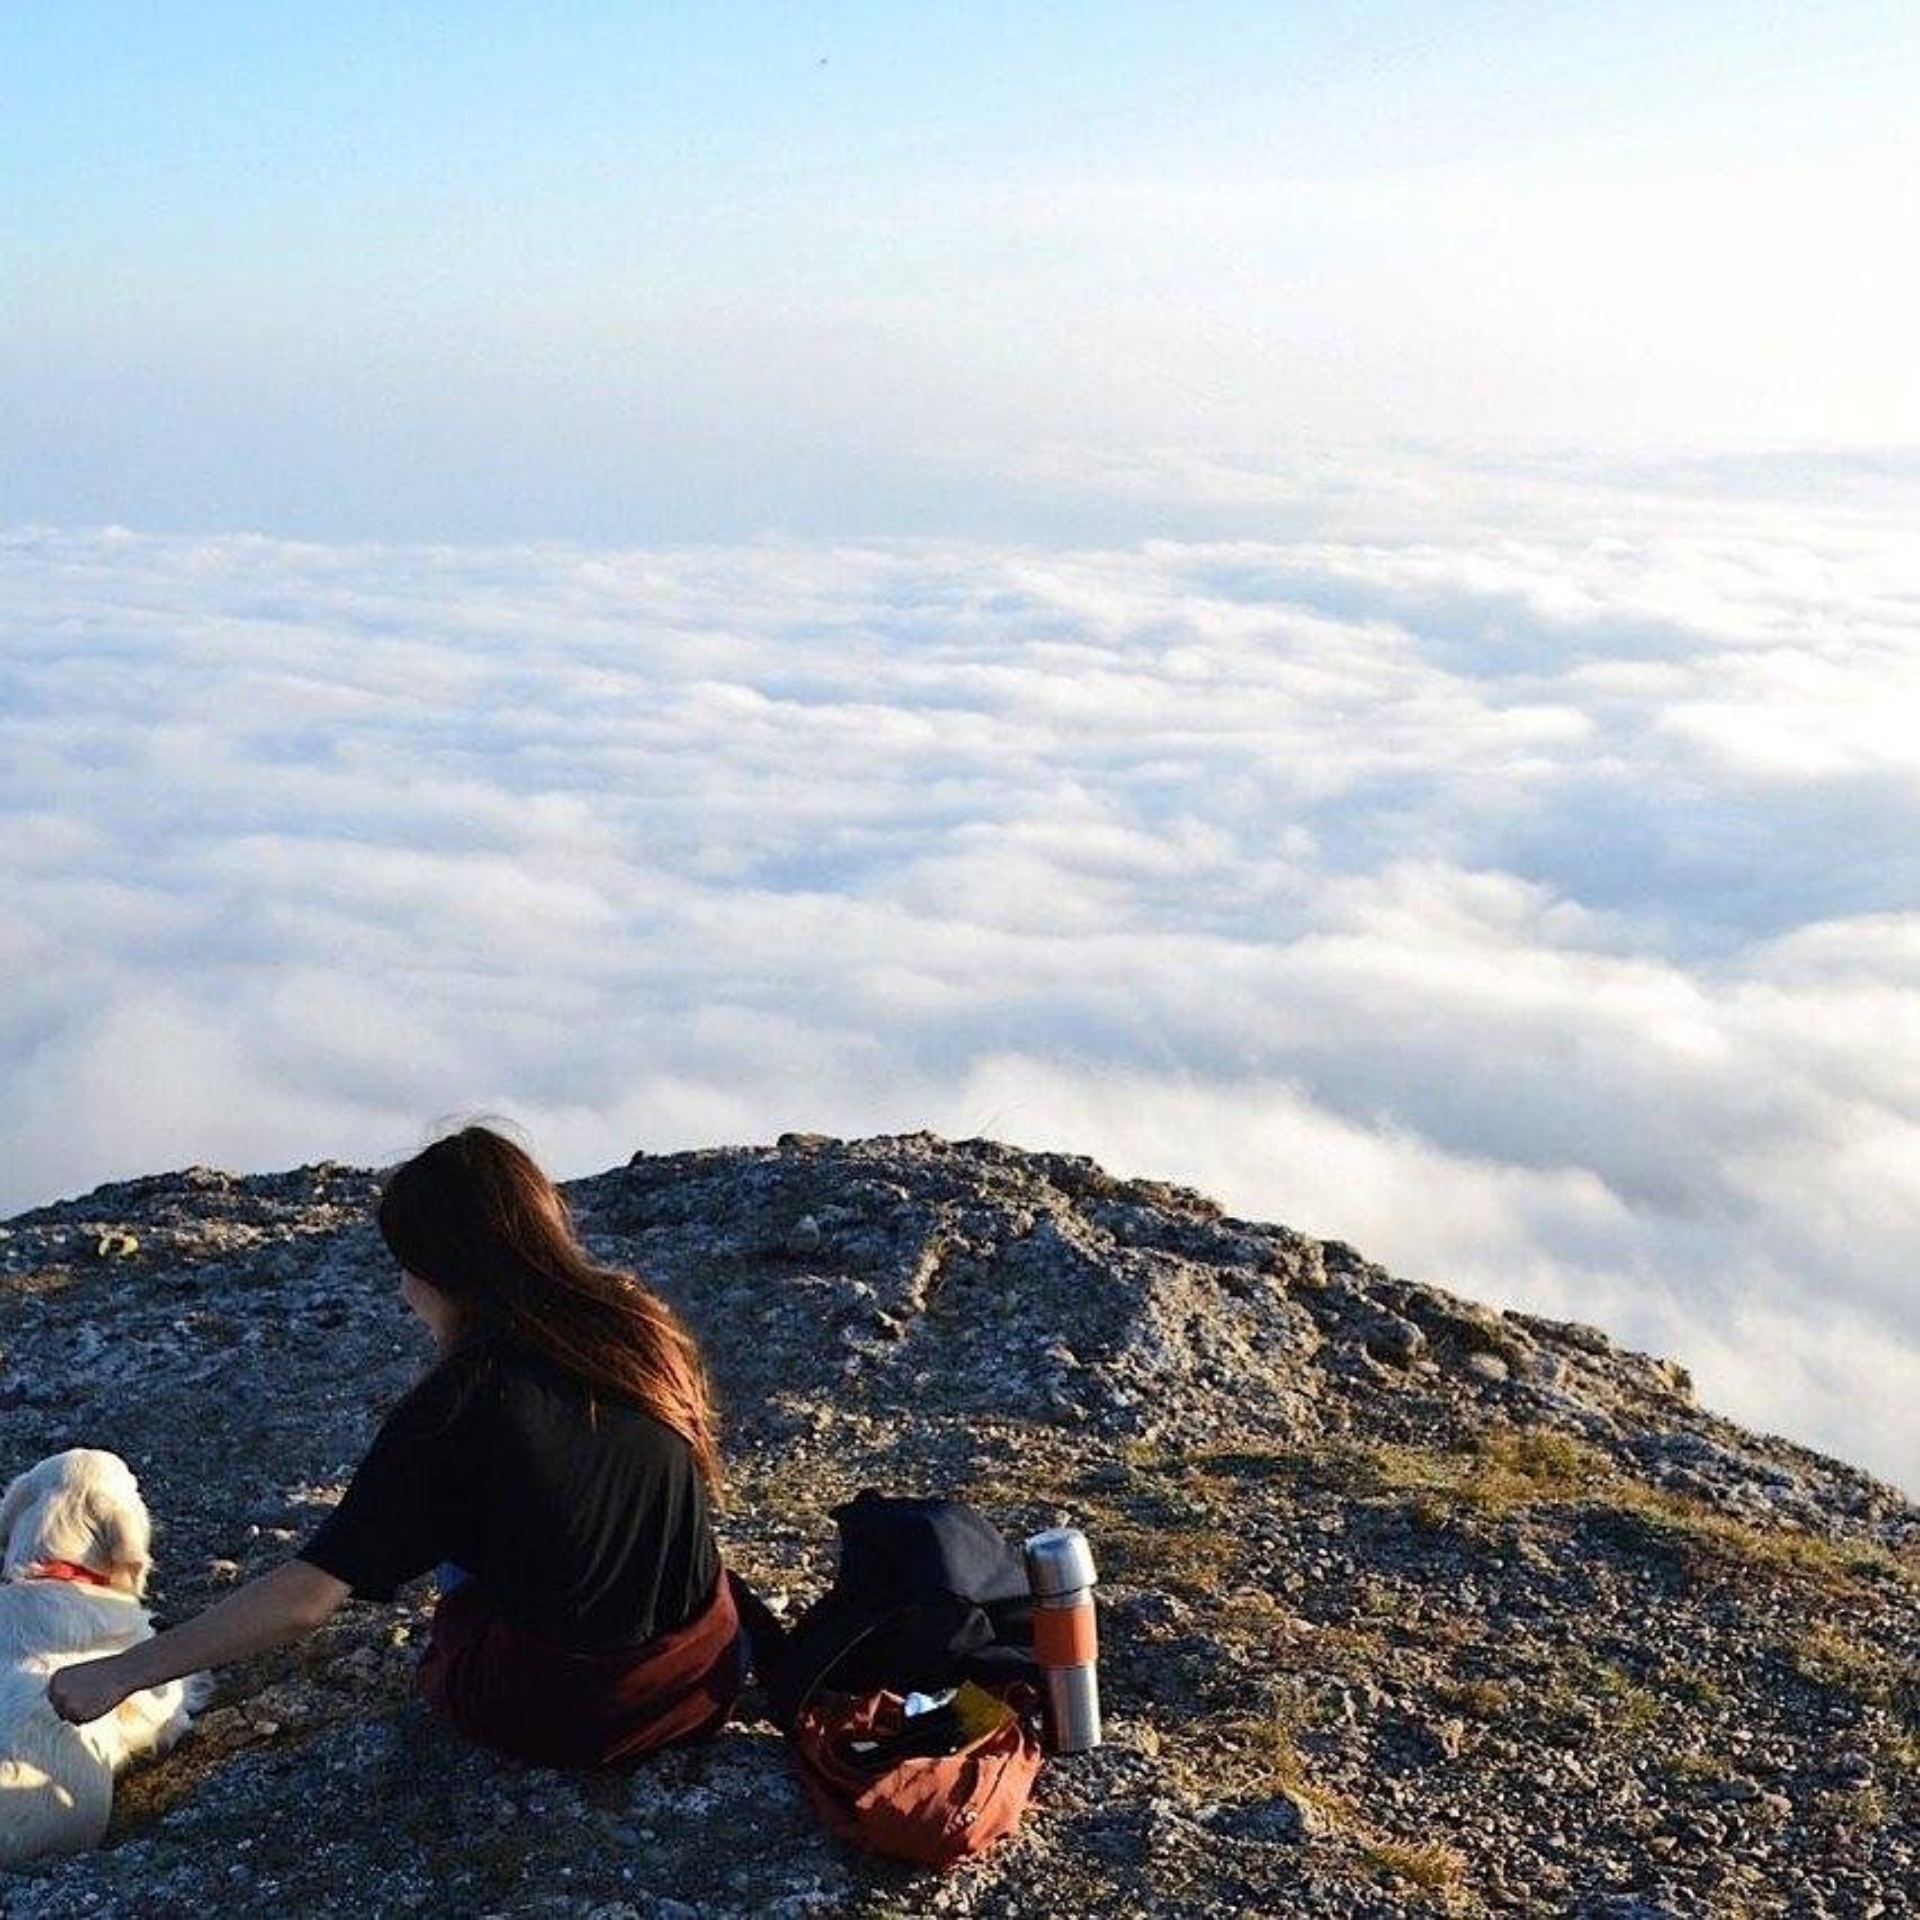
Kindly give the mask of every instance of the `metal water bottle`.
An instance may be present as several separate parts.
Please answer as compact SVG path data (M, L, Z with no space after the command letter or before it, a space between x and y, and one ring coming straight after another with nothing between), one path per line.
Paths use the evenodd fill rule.
M1101 1744L1094 1592L1096 1572L1087 1538L1077 1529L1062 1526L1027 1538L1023 1554L1034 1604L1035 1652L1046 1681L1048 1733L1052 1751L1067 1754L1087 1751Z

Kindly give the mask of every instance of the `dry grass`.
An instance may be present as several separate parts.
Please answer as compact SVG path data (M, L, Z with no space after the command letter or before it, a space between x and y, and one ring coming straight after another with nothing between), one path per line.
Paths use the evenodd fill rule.
M1397 1502L1424 1528L1437 1528L1453 1513L1496 1517L1543 1506L1585 1506L1628 1518L1644 1545L1813 1581L1829 1591L1885 1579L1920 1585L1920 1570L1912 1560L1866 1543L1838 1541L1789 1527L1765 1527L1738 1520L1703 1502L1636 1479L1598 1448L1558 1432L1498 1426L1457 1449L1431 1449L1391 1443L1338 1447L1317 1455L1266 1456L1267 1471L1341 1489L1362 1500Z
M1611 1461L1594 1449L1558 1433L1498 1427L1463 1449L1439 1450L1385 1442L1334 1449L1329 1461L1342 1473L1349 1489L1361 1497L1402 1499L1430 1518L1465 1508L1496 1517L1543 1502L1584 1496L1614 1471Z
M1613 1504L1633 1512L1652 1525L1668 1527L1679 1543L1709 1560L1740 1567L1758 1568L1813 1584L1827 1591L1849 1590L1867 1582L1892 1581L1920 1587L1920 1569L1906 1559L1870 1544L1835 1540L1789 1528L1765 1528L1732 1518L1707 1505L1626 1479L1610 1494Z
M1888 1711L1910 1729L1920 1727L1920 1660L1910 1655L1897 1655L1835 1627L1816 1623L1781 1652L1803 1678Z
M1886 1795L1879 1785L1870 1783L1855 1788L1832 1791L1820 1795L1816 1803L1816 1816L1824 1826L1856 1832L1873 1832L1884 1826L1890 1816Z
M1168 1591L1188 1600L1204 1601L1217 1598L1242 1566L1244 1555L1239 1542L1218 1520L1169 1517L1150 1522L1109 1512L1089 1517L1089 1530L1097 1543L1103 1577L1128 1584Z
M1411 1842L1384 1835L1354 1798L1316 1779L1301 1748L1300 1736L1328 1717L1325 1705L1300 1686L1285 1683L1277 1690L1269 1713L1261 1718L1224 1719L1213 1724L1206 1759L1208 1792L1285 1797L1331 1833L1347 1837L1365 1870L1379 1878L1403 1882L1438 1898L1448 1909L1471 1904L1467 1858L1459 1849L1439 1841Z
M1265 1716L1223 1716L1207 1723L1208 1766L1206 1780L1210 1792L1289 1797L1330 1825L1339 1828L1353 1818L1355 1809L1349 1799L1314 1778L1298 1743L1299 1735L1320 1721L1321 1711L1306 1690L1291 1682L1279 1685Z
M1603 1727L1613 1734L1635 1737L1647 1735L1662 1719L1666 1706L1659 1696L1620 1666L1576 1647L1563 1654L1558 1666L1542 1679L1540 1706L1568 1728Z
M1602 1450L1572 1436L1548 1430L1499 1425L1457 1448L1425 1448L1395 1443L1350 1443L1312 1450L1215 1450L1188 1461L1197 1470L1238 1484L1251 1479L1288 1480L1301 1490L1317 1489L1407 1505L1429 1527L1451 1514L1473 1513L1494 1518L1540 1506L1591 1506L1634 1518L1651 1540L1717 1560L1798 1575L1828 1587L1889 1580L1920 1587L1920 1552L1894 1553L1869 1543L1832 1539L1788 1526L1770 1527L1739 1520L1704 1502L1637 1479Z
M1695 1668L1671 1661L1661 1663L1656 1677L1659 1687L1669 1694L1694 1706L1709 1710L1718 1709L1728 1704L1730 1696L1726 1688L1711 1676Z
M1484 1679L1444 1680L1434 1685L1434 1696L1441 1705L1479 1721L1494 1722L1506 1717L1512 1708L1512 1697L1509 1688L1495 1681Z
M1466 1858L1458 1849L1441 1842L1409 1843L1388 1841L1369 1844L1363 1849L1362 1858L1368 1868L1379 1875L1408 1881L1427 1890L1451 1894L1464 1891L1467 1866Z

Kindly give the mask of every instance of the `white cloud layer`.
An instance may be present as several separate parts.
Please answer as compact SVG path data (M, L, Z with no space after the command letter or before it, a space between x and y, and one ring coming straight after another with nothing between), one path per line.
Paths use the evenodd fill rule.
M1323 487L1319 534L1058 553L976 544L773 544L636 551L343 547L26 529L0 538L0 884L2 1209L194 1159L247 1167L404 1153L438 1115L510 1110L560 1171L795 1127L990 1133L1204 1186L1241 1212L1348 1239L1398 1269L1495 1300L1588 1319L1693 1366L1711 1403L1920 1485L1920 563L1908 489L1855 473L1819 508L1678 473L1586 488L1540 473L1460 478L1446 522L1404 473L1368 510L1364 480ZM1115 494L1228 502L1230 524L1296 503L1286 482L1194 468L1100 475Z

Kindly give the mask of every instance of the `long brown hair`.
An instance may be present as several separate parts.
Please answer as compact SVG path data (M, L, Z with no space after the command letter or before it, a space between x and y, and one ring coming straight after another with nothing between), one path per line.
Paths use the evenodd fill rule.
M670 1306L631 1273L597 1264L581 1245L561 1194L523 1148L486 1126L470 1125L432 1144L385 1176L377 1211L379 1231L399 1264L460 1304L480 1326L502 1330L588 1385L625 1399L686 1438L704 1479L717 1490L721 1479L714 1398L697 1343Z

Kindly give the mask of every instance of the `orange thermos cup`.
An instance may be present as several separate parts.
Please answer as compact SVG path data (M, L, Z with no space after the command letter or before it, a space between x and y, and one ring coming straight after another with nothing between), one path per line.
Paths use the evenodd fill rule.
M1048 1743L1055 1753L1070 1754L1091 1750L1101 1744L1094 1590L1097 1575L1087 1538L1077 1528L1061 1527L1038 1533L1024 1542L1024 1557L1034 1608L1035 1655L1046 1679Z

